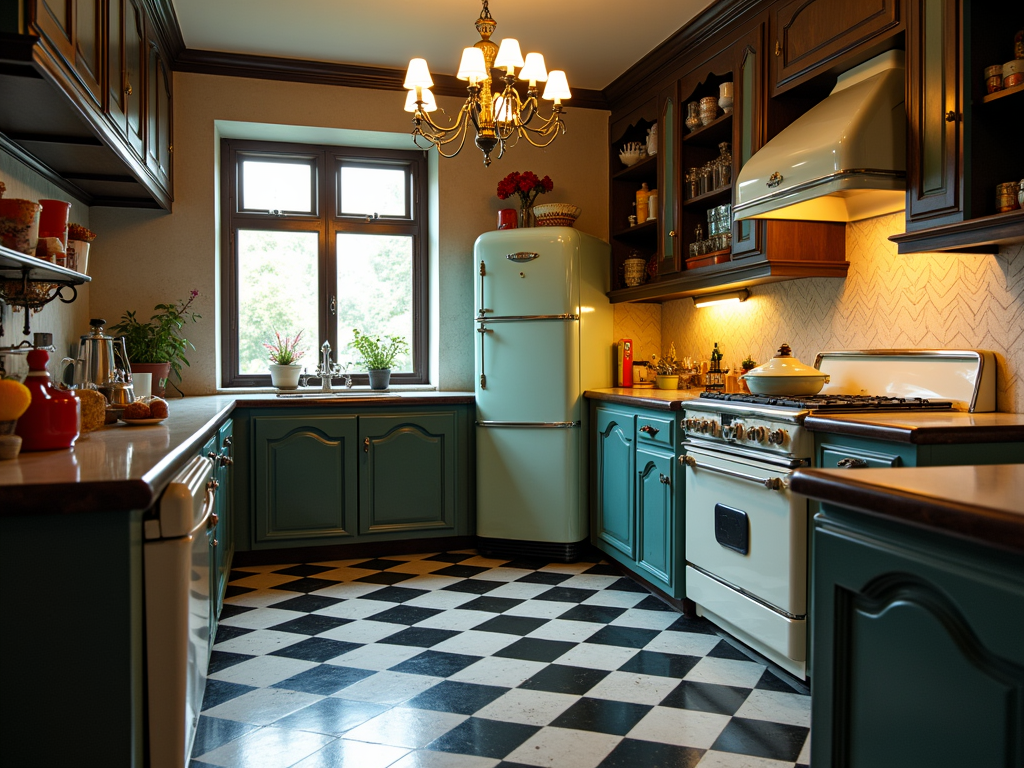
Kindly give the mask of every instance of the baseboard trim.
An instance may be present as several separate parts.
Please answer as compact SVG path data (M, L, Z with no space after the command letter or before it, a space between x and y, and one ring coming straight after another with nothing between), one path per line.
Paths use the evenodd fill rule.
M456 536L449 537L395 541L374 541L357 543L264 550L235 551L232 563L232 567L243 567L247 565L265 565L290 562L303 563L363 557L370 558L389 555L435 552L475 548L478 540L473 536Z

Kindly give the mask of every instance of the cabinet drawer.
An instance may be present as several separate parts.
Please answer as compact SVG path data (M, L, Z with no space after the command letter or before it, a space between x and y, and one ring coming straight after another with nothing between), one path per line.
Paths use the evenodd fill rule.
M886 468L902 466L903 462L899 455L881 452L868 451L860 448L854 449L846 446L823 444L821 452L821 468L831 469L840 468Z
M674 447L674 428L675 418L672 414L656 415L638 413L636 419L636 438L638 446L643 444L663 446L671 451Z

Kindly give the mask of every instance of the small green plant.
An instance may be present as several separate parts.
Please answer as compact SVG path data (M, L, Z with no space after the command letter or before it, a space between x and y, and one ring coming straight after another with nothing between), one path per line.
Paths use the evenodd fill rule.
M145 323L138 320L135 311L126 311L118 324L111 327L111 332L124 336L127 354L131 362L147 364L156 363L169 363L173 374L181 381L181 364L190 365L185 355L188 349L196 350L194 345L182 336L182 329L187 322L195 323L201 316L189 309L199 292L192 289L188 301L179 300L176 304L159 304L155 306L156 313Z
M405 338L397 335L384 337L386 341L382 342L380 337L372 337L362 333L357 329L353 329L354 339L350 342L350 346L356 349L362 357L361 364L368 370L377 370L390 369L398 355L408 351L409 345Z
M757 366L757 363L748 352L748 356L741 362L742 367L747 370L751 370Z
M656 354L651 357L651 364L655 369L657 375L675 375L679 373L680 362L676 357L676 352L673 342L667 355L659 358Z
M278 331L275 329L276 344L272 342L264 342L263 346L269 351L269 358L272 364L281 365L290 365L295 363L305 355L306 350L299 347L302 331L298 332L293 339L286 335L283 340Z

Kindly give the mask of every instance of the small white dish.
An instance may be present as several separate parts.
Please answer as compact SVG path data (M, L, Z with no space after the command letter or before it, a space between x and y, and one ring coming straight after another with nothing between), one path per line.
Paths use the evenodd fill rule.
M158 424L164 421L167 417L160 418L138 419L128 419L121 417L118 419L125 424L132 426L141 426Z

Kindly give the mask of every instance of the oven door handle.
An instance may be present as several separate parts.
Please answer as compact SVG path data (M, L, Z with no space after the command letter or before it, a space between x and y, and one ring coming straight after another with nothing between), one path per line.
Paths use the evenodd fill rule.
M788 478L771 477L765 478L738 472L699 462L691 455L684 455L679 458L680 464L696 469L702 469L760 485L767 489L779 491L788 488L789 483Z

